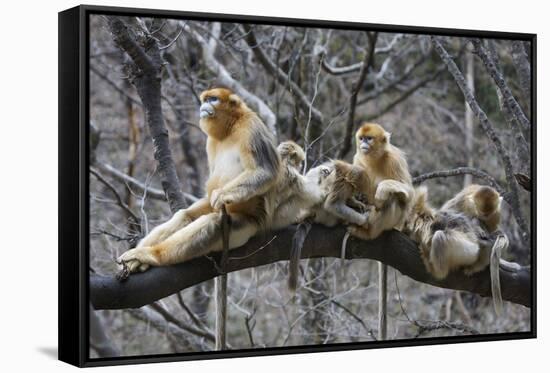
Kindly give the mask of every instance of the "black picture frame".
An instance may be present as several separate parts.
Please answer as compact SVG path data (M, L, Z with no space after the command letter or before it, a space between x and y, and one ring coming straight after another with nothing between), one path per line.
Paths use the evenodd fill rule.
M82 5L59 13L59 223L59 360L81 367L225 358L379 348L537 338L536 295L537 260L536 239L536 203L537 199L536 180L536 113L536 68L537 34L390 25L359 23L207 13ZM531 331L527 332L451 337L426 338L421 340L403 340L271 348L160 355L89 359L89 306L88 245L89 229L88 225L89 165L89 130L88 126L89 112L88 88L89 84L89 16L93 14L156 17L196 20L231 22L356 30L368 30L451 36L473 37L530 41L531 45L532 66L531 73L531 116L532 120L531 143L531 167L533 171L531 201L531 221L532 243L531 268Z

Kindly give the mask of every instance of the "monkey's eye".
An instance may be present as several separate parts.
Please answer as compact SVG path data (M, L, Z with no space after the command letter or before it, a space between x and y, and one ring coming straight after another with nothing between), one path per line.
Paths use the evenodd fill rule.
M363 141L363 136L360 136L359 139L361 141Z
M366 138L367 141L371 141L373 138L374 137L368 136Z
M327 168L323 168L322 167L321 172L323 176L328 176L330 174L330 170Z
M206 98L205 101L209 103L216 103L220 100L219 99L218 97L210 96Z

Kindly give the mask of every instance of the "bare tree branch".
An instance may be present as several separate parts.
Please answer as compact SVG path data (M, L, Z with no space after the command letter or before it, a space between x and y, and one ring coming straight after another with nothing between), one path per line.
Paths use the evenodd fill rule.
M521 124L525 130L530 130L531 124L516 100L508 86L504 78L497 68L494 61L483 47L480 39L470 39L474 47L474 51L480 58L485 66L486 69L493 79L504 99L504 106L505 104Z
M165 126L161 105L161 76L162 62L158 45L156 39L149 34L145 35L143 49L131 35L127 27L117 16L105 16L116 45L130 56L134 64L129 65L131 81L137 89L144 108L147 123L151 132L154 148L154 156L158 163L158 168L161 175L161 182L172 212L176 212L187 205L180 188L180 183L169 146L168 132Z
M517 40L512 42L512 55L513 63L517 72L519 78L520 84L521 89L526 101L530 104L531 98L531 67L528 56L525 49L524 42L519 40Z
M417 82L403 92L395 99L382 108L375 113L368 115L365 119L369 121L373 120L385 114L391 110L400 103L404 101L419 89L426 85L428 83L434 80L446 69L444 65L435 70L432 74L430 74Z
M488 52L484 49L479 39L474 39L472 42L474 46L474 51L483 61L487 70L491 69L491 76L498 76L498 80L494 78L495 83L500 82L504 87L497 90L500 107L505 119L511 130L516 144L516 150L519 160L519 169L530 174L530 156L529 145L525 139L522 130L518 124L518 117L514 112L514 105L510 103L514 101L517 106L515 110L519 109L522 115L524 114L512 95L510 90L504 80L497 53L494 49L494 45L490 42ZM508 98L504 96L507 94Z
M103 177L98 171L93 168L90 168L90 173L92 174L103 184L112 192L116 199L117 203L125 212L128 218L131 219L135 228L139 230L141 226L140 224L140 220L136 214L132 211L124 201L114 186Z
M470 167L460 167L450 170L445 170L432 172L424 174L418 176L413 178L413 184L419 184L426 180L442 177L448 177L464 175L468 174L485 180L501 194L505 194L505 191L493 177L487 173L478 169Z
M310 101L307 96L294 81L288 79L287 75L273 62L268 57L259 44L251 26L247 24L242 24L245 34L245 40L253 52L256 58L268 73L269 73L283 85L287 87L289 91L299 102L303 111L307 114L311 109L311 115L313 120L319 123L324 123L324 116L318 109L312 106Z
M326 60L326 58L322 58L321 65L323 68L323 70L330 74L335 76L344 75L351 73L360 71L365 63L363 61L350 65L346 66L338 67L331 66Z
M121 283L112 276L90 275L90 298L95 309L113 309L141 307L179 291L220 275L213 260L206 257L201 257L178 265L153 268L143 273L134 274L125 282ZM436 280L426 271L417 246L405 235L396 231L389 231L373 241L366 241L350 238L347 244L346 259L354 259L363 258L381 261L417 281L440 287L467 291L484 296L491 296L490 272L486 270L469 277L459 271L452 273L444 280ZM276 233L273 239L271 233L254 237L244 246L230 251L227 266L227 273L289 259L295 227L289 227ZM302 249L302 258L341 257L341 242L346 231L343 227L329 228L316 225L312 227ZM503 299L529 307L531 303L531 274L530 267L523 267L515 272L503 267L500 272ZM272 240L260 250L257 248ZM214 254L216 261L220 254Z
M152 308L157 312L167 321L172 323L176 325L181 329L185 331L200 337L204 338L213 344L215 341L215 337L211 332L200 329L190 326L176 318L173 314L160 305L160 304L156 302L151 304L151 308Z
M527 241L529 240L529 229L522 214L519 198L519 190L517 182L514 176L514 171L510 157L504 146L493 125L479 105L471 91L467 86L464 76L448 53L442 45L437 37L432 36L431 38L437 52L449 70L473 112L476 116L482 128L493 144L502 161L511 195L509 202L520 231L522 238Z
M149 308L145 307L140 309L130 309L126 311L135 318L144 322L148 325L150 325L162 333L166 333L168 337L174 340L181 350L180 352L185 351L201 351L205 349L200 344L196 343L197 339L192 337L192 334L187 331L182 329L177 325L167 321L160 315L154 312Z
M374 53L376 42L378 35L377 33L372 34L368 32L368 48L361 69L359 76L352 88L352 93L350 99L349 111L343 139L343 145L340 152L340 158L344 158L350 150L353 138L353 133L355 125L355 114L358 94L364 83L366 77L374 62Z
M394 78L385 84L381 84L380 86L369 92L363 97L357 101L357 106L362 105L376 98L390 90L394 88L405 81L416 69L424 64L428 60L429 54L426 54L421 57L415 62L407 67L404 72L400 75Z
M248 90L240 83L231 77L231 75L223 65L215 58L214 54L217 44L218 37L215 35L208 40L206 39L198 32L182 22L182 27L186 32L190 33L197 42L201 45L202 51L202 56L207 67L211 71L215 74L220 84L232 90L240 96L256 110L265 123L275 135L276 131L275 126L276 118L273 112L265 102ZM219 23L214 23L214 32L219 35L219 31L217 28L221 26Z

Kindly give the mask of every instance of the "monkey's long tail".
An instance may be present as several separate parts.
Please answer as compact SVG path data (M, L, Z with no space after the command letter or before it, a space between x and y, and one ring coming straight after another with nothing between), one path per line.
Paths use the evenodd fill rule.
M494 308L497 316L502 313L502 307L503 303L501 291L500 280L500 261L502 250L507 248L509 243L508 238L504 235L499 235L496 240L492 248L491 256L490 261L490 266L491 288Z
M306 221L297 225L293 238L290 258L289 261L289 268L288 287L293 296L296 292L298 283L299 269L299 261L300 261L303 244L311 228L311 223Z

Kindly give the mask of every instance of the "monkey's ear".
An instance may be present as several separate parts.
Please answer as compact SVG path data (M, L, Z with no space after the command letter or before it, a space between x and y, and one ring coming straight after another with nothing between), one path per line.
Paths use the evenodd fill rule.
M235 94L231 94L230 96L229 94L228 100L230 104L231 105L235 106L240 102L240 98Z

